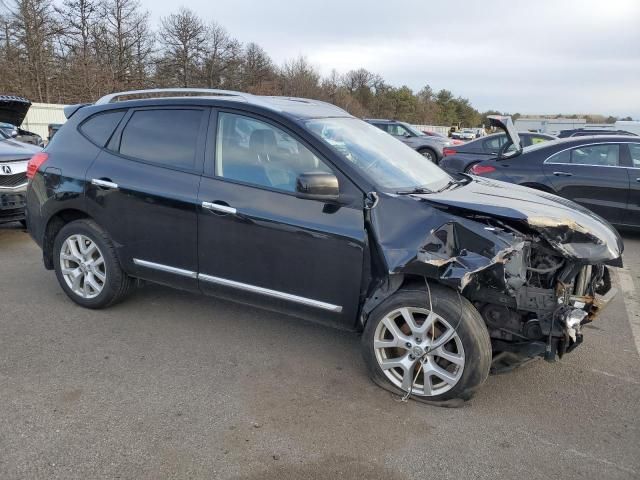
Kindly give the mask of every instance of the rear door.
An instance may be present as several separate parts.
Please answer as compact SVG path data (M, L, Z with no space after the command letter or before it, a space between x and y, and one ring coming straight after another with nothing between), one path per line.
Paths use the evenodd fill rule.
M586 207L612 223L620 224L625 217L629 193L629 176L621 161L622 149L620 144L614 143L595 143L575 147L556 153L546 160L543 167L546 176L560 196L570 199Z
M117 247L119 258L126 270L138 277L197 291L197 195L203 165L205 133L210 109L190 107L134 108L127 113L105 149L99 155L87 172L87 197L89 213L108 231Z
M622 145L627 149L628 159L628 163L626 163L626 168L629 175L630 187L628 207L622 223L629 225L640 226L640 142L631 142Z
M352 328L357 317L362 274L365 237L362 193L306 143L281 126L265 118L221 110L208 135L207 164L199 192L198 239L200 284L203 291L303 317ZM297 198L295 192L297 175L311 171L322 171L336 173L344 202L340 204Z

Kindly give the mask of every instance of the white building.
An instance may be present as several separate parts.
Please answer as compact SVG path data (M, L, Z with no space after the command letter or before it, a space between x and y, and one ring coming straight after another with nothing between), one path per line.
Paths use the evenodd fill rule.
M521 117L514 121L515 127L518 131L531 131L556 135L562 130L584 128L586 125L586 119L582 118L577 119L563 118L556 118L554 119L538 117Z

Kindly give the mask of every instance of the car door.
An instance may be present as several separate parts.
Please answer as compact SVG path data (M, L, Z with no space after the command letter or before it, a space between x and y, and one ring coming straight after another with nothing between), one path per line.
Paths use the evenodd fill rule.
M627 171L621 164L621 146L616 143L603 143L584 144L558 152L546 160L543 167L546 176L558 195L572 200L586 207L612 223L621 223L625 216L629 194L629 179Z
M206 293L228 297L275 310L353 329L359 305L365 238L362 192L306 144L282 127L264 118L220 110L208 133L207 162L199 193L198 248L200 288ZM333 172L338 178L343 202L339 204L298 198L295 193L297 174L310 171Z
M387 124L387 132L389 133L397 139L408 145L412 146L412 140L413 136L403 125L399 124Z
M119 258L125 270L138 277L197 291L197 195L204 159L204 148L209 109L189 107L135 108L128 112L106 147L102 150L87 172L86 193L88 211L109 234L117 247Z
M628 203L627 209L622 223L629 225L640 226L640 142L629 142L631 143L622 144L626 151L628 161L626 164L626 169L629 175L630 187Z

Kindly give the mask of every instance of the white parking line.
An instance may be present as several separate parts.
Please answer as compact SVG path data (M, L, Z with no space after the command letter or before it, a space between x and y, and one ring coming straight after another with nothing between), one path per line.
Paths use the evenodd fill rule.
M620 287L632 332L637 352L640 354L640 303L637 296L633 279L627 268L616 268L616 274Z

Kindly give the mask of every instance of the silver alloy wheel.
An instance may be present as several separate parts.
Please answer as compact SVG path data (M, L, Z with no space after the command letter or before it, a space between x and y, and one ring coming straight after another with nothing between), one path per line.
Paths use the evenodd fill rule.
M60 262L61 272L64 279L69 288L77 295L85 299L91 299L97 297L103 290L106 280L106 269L103 255L94 241L84 235L76 234L67 238L63 244L60 253Z
M424 308L405 307L397 309L389 313L378 323L374 336L374 352L379 365L385 375L393 384L406 392L410 391L414 396L431 397L445 393L455 386L461 378L465 363L465 354L461 339L458 334L450 324L436 313Z
M434 162L433 154L432 154L430 150L426 149L419 152L423 157L424 157L429 160L429 161Z

